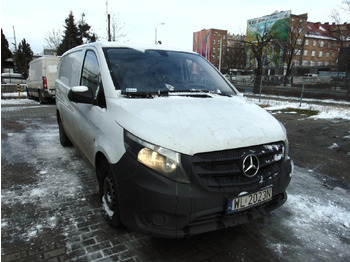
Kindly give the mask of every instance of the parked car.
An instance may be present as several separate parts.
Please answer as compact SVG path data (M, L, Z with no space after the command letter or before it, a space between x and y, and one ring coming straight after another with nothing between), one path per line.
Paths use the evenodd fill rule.
M102 210L109 223L113 226L123 225L133 230L160 237L178 238L237 225L258 217L282 205L287 199L286 189L290 181L293 164L288 155L288 142L285 128L268 112L256 105L247 101L225 77L201 56L195 53L169 49L159 46L140 46L98 42L77 47L63 54L59 65L56 83L56 102L60 141L63 146L74 144L95 171L99 185Z
M56 56L45 56L32 60L29 64L29 76L27 80L27 92L29 98L34 98L38 99L41 103L45 102L49 102L49 101L54 99L55 95L55 83L57 72L57 68L60 58Z

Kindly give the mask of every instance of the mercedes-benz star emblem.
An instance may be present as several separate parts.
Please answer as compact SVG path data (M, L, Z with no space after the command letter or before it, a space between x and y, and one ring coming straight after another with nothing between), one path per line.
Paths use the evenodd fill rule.
M252 154L249 154L243 159L242 164L242 170L245 176L250 178L255 176L257 173L259 169L259 160L256 155Z

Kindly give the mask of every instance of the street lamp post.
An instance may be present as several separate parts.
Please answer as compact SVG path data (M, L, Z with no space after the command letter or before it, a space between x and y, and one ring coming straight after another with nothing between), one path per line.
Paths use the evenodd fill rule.
M165 23L160 23L156 25L155 30L155 44L157 45L158 44L157 35L157 27L160 25L165 25Z

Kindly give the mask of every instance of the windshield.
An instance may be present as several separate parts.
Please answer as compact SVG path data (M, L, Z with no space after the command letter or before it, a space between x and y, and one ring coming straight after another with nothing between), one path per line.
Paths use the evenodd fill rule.
M105 48L104 51L108 64L116 89L120 89L124 93L158 93L198 91L217 93L227 95L234 95L235 93L231 87L218 72L214 69L212 65L201 56L196 54L172 51L154 50L139 51L134 49L126 48Z

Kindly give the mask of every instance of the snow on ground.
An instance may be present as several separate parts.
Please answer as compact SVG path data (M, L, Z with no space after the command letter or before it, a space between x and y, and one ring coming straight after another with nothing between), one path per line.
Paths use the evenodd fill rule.
M7 133L8 138L2 142L2 148L6 150L6 154L1 155L11 163L15 159L19 159L20 163L28 163L28 173L35 172L36 182L23 184L21 183L14 184L1 190L1 203L2 207L11 207L15 210L21 206L32 206L33 211L40 216L35 215L36 219L29 220L25 219L25 215L18 220L12 221L2 218L2 229L9 226L14 227L12 231L14 236L20 234L23 239L29 240L37 236L42 230L53 230L57 225L57 221L63 216L59 212L67 201L77 199L77 196L81 195L84 186L75 173L79 170L86 170L87 174L90 171L83 161L74 154L73 148L64 148L59 144L57 124L38 123L36 128L26 128L24 132L18 133ZM57 163L61 163L66 168L58 168ZM85 201L82 195L78 201ZM6 108L2 108L3 112ZM30 145L28 141L32 141Z
M259 105L264 107L267 111L274 111L283 110L289 108L318 111L319 113L314 116L310 116L310 118L317 119L341 119L350 120L350 102L342 102L331 100L323 100L321 101L327 104L315 104L321 100L311 99L306 99L300 106L300 101L294 98L279 97L279 99L273 99L264 97L263 96L260 102L258 98L247 98L248 100L253 102ZM282 98L284 100L279 100Z
M263 229L264 235L268 242L268 246L274 250L284 261L297 261L302 257L307 261L327 261L334 253L340 261L349 261L350 257L350 250L349 245L345 244L350 240L350 192L342 188L327 186L317 173L312 173L304 169L296 167L290 184L287 190L288 194L288 199L283 207L272 212L275 216L272 227L275 229ZM271 231L278 231L289 232L285 242L275 238Z
M1 97L12 98L18 98L18 92L11 92L7 93L1 93ZM21 97L23 98L25 97L26 99L27 95L27 92L20 92Z
M1 105L15 105L32 104L38 104L39 106L39 102L34 100L32 100L25 98L17 99L19 98L14 99L16 98L12 98L10 99L1 99Z

